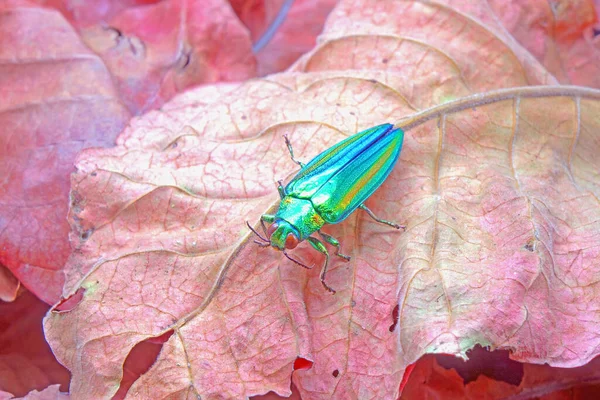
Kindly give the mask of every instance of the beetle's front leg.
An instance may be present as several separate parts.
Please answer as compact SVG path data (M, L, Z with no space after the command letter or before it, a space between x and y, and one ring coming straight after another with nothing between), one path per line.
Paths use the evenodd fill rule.
M337 292L325 283L325 277L327 272L329 259L329 254L324 244L317 239L312 237L308 237L307 239L312 246L318 251L324 254L326 258L325 263L321 271L320 278L321 282L325 289L329 291L334 294Z
M348 261L352 258L351 257L343 254L340 251L340 244L338 240L332 236L324 233L319 230L318 231L319 235L328 243L336 247L337 253L336 251L336 255Z
M292 161L299 165L302 168L304 168L305 164L295 159L293 149L290 141L286 133L283 136L285 140L286 145L290 154Z
M397 224L397 223L379 218L368 208L363 204L362 204L358 207L366 211L371 218L380 223L388 225L397 229L401 229L406 230L406 226Z
M267 229L265 225L265 222L269 223L273 223L275 220L275 215L268 214L265 214L261 215L261 224L264 232L268 237L267 233Z

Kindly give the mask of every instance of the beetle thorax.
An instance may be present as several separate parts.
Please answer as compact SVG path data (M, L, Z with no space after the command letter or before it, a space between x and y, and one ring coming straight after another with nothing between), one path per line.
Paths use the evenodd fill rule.
M298 232L300 241L304 240L313 233L322 227L325 222L315 209L311 201L307 199L301 199L289 196L286 196L281 200L279 209L276 215L277 218L285 221L294 227Z

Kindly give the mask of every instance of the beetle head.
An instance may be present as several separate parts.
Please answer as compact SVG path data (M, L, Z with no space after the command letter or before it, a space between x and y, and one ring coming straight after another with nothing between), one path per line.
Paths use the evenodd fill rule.
M270 241L272 247L281 250L292 249L296 247L300 241L298 230L285 220L277 220L267 229L267 236Z

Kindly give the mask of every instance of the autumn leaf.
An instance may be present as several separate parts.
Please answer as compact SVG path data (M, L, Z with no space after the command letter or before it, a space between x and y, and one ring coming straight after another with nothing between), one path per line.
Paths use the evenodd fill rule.
M90 48L101 56L117 83L121 97L136 115L158 107L179 92L196 85L224 81L241 81L256 76L256 61L252 52L250 36L225 0L206 0L200 1L170 0L148 5L127 8L103 23L80 30L83 39Z
M22 2L5 2L0 5L0 119L2 127L0 133L0 208L0 261L28 288L46 302L53 303L58 300L64 281L62 269L71 250L68 241L69 226L65 220L68 208L69 175L73 169L73 159L82 148L112 144L131 116L115 93L110 76L101 60L85 47L75 32L58 12L29 6Z
M57 302L64 282L62 269L71 250L68 240L69 226L66 221L68 206L69 177L76 154L84 148L111 145L134 113L154 107L191 85L222 80L241 80L254 76L255 67L248 34L225 1L214 0L209 8L207 2L172 1L152 2L146 1L114 2L101 0L82 3L63 1L37 1L43 5L57 7L63 14L51 9L38 7L31 1L4 1L0 7L0 98L0 120L3 124L0 137L0 260L28 289L50 304ZM0 271L0 298L9 300L15 296L17 282ZM227 20L228 29L215 30L215 25Z
M593 0L578 0L569 2L513 2L493 1L480 4L492 8L494 15L498 16L501 24L533 55L563 84L574 84L595 87L600 87L600 38L598 38L598 19Z
M61 383L63 392L67 391L70 376L67 370L57 362L45 339L40 322L50 307L31 293L22 289L15 301L11 303L0 302L0 390L11 394L6 398L25 396L34 389L41 390L54 383ZM5 399L0 392L0 399Z
M596 357L586 365L575 368L553 368L547 365L521 364L508 359L508 351L488 352L476 346L469 354L470 359L466 362L447 355L426 355L418 361L400 399L412 399L422 397L422 393L427 393L428 398L444 400L465 399L481 399L484 392L487 399L524 399L541 398L545 400L556 400L568 398L577 399L595 399L600 394L599 371L600 358Z
M253 40L258 66L258 75L261 76L282 71L286 69L302 55L310 50L315 46L317 37L321 32L327 16L336 4L338 0L279 0L275 1L255 0L230 0L231 5L243 23L248 27ZM269 37L268 30L276 21L281 21L281 25L277 29L271 40L262 47L262 41L264 37Z
M341 1L332 13L318 46L288 72L232 87L207 87L191 91L167 105L132 121L111 149L89 149L80 153L72 179L70 222L75 249L66 266L65 298L78 293L82 298L62 311L52 310L45 319L46 335L59 361L73 373L70 390L73 396L111 397L118 391L123 375L123 363L134 346L151 338L168 336L154 365L133 384L125 398L171 397L243 398L272 391L290 395L290 375L303 398L397 398L404 369L428 352L463 356L476 345L510 349L512 359L572 368L586 363L598 354L598 291L600 220L598 173L600 91L567 86L523 87L558 82L519 42L506 40L476 17L439 3ZM275 209L278 199L274 181L291 177L297 167L289 158L281 135L288 134L300 159L307 160L352 133L383 122L397 122L408 131L397 168L367 204L377 215L409 226L403 234L378 225L359 212L325 231L340 239L352 262L333 261L327 282L338 291L333 297L319 284L319 267L306 271L271 249L258 248L243 222L256 224L261 214ZM323 258L303 244L293 254L309 264L322 265ZM293 370L297 359L312 361L312 369Z
M77 29L85 44L103 60L114 79L121 98L133 114L139 114L160 107L164 102L183 90L196 85L224 81L238 81L253 78L256 74L256 61L252 51L250 34L237 17L226 0L204 0L200 1L178 0L129 0L125 1L97 0L78 2L66 0L36 0L41 4L54 6L64 14Z

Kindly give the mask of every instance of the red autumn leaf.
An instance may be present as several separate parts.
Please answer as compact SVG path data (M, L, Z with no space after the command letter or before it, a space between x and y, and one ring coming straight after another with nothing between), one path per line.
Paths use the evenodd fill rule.
M82 2L63 0L46 1L37 0L41 3L55 6L67 16L78 29L86 45L102 58L117 84L120 97L135 115L158 107L177 93L189 87L212 82L245 80L256 76L256 61L252 53L250 36L237 17L226 0L204 0L200 1L180 0L131 0L125 1L97 0Z
M519 364L514 361L502 362L501 358L508 359L508 352L489 352L477 348L468 356L473 358L466 362L449 356L439 355L426 355L417 362L400 400L422 398L425 392L428 399L452 400L465 399L480 399L484 396L488 400L503 399L541 399L545 400L572 399L596 399L600 393L600 358L595 358L586 365L575 368L554 368L547 365ZM465 372L471 376L465 376Z
M5 2L0 5L0 131L0 213L0 261L28 288L46 302L53 303L58 299L64 280L62 268L71 250L67 239L69 230L66 218L68 207L69 175L73 169L74 156L83 148L111 144L130 117L114 90L111 79L101 60L87 49L73 30L58 12L28 6L21 2Z
M83 29L81 33L86 44L101 56L117 82L121 97L135 114L156 108L177 93L189 87L201 84L224 81L237 81L251 78L256 75L256 61L251 50L251 41L248 33L225 0L205 0L201 1L177 0L168 0L145 6L132 7L124 10L105 23Z
M51 384L61 384L63 392L68 390L69 372L56 361L45 339L40 322L49 307L28 291L21 291L17 299L11 303L0 302L0 390L12 394L8 398L24 396L34 389L42 390ZM0 399L4 398L0 393Z
M216 396L239 398L270 392L290 395L290 375L303 398L397 398L404 369L426 353L445 353L463 356L477 344L510 349L515 360L571 367L585 364L598 354L598 268L600 255L598 170L600 91L569 87L497 89L557 82L555 77L516 41L508 42L475 18L438 3L342 1L331 14L321 42L287 73L248 82L236 88L207 87L187 93L176 101L133 121L112 148L82 151L72 178L71 222L76 250L67 262L65 296L81 292L81 300L68 311L50 311L45 321L46 335L59 361L72 370L72 396L110 397L118 391L123 375L123 364L136 343L170 334L153 366L132 385L125 398ZM293 255L318 267L306 272L271 249L257 248L243 221L257 222L260 214L273 210L279 199L273 182L290 176L296 169L280 137L287 132L300 159L307 160L349 134L384 121L401 121L408 131L398 167L367 204L380 216L409 225L406 233L392 232L357 213L341 224L326 228L354 258L348 263L333 261L327 280L338 294L325 292L318 277L323 258L303 243ZM312 362L312 369L293 370L299 357Z
M61 12L66 19L77 29L83 28L99 24L112 18L122 11L128 8L154 4L165 0L87 0L83 2L76 0L32 0L32 2L44 7L56 9Z
M212 8L205 2L163 1L158 4L150 1L98 2L40 1L38 3L59 8L83 34L84 42L58 12L23 1L6 1L0 7L0 56L4 61L0 67L0 118L3 128L0 134L0 173L4 178L0 186L0 261L35 294L48 303L57 302L64 280L62 269L70 251L66 218L68 206L68 176L72 170L75 155L85 147L111 145L131 116L122 103L126 104L136 113L142 108L155 107L187 86L209 81L245 79L254 75L254 67L248 35L225 2L214 0ZM16 282L0 273L0 297L8 300L15 294ZM227 20L228 29L216 29L214 25ZM96 56L86 45L96 50L103 58ZM110 19L111 29L106 28L105 18ZM177 56L188 60L178 64ZM114 29L121 29L120 37ZM116 90L113 81L120 85Z

